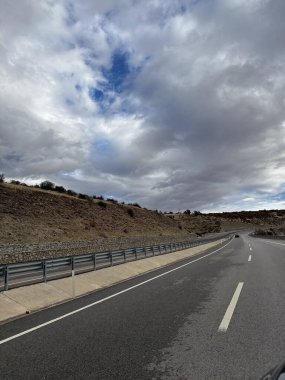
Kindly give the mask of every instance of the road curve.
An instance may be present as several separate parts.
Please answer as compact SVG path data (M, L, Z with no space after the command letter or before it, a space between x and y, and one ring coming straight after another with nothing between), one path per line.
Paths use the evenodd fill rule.
M209 255L210 251L190 259L169 266L82 298L11 322L0 326L0 369L1 379L148 379L259 379L266 371L285 358L285 285L284 280L285 258L285 245L269 242L242 234L220 250ZM75 312L63 318L58 318L70 312Z

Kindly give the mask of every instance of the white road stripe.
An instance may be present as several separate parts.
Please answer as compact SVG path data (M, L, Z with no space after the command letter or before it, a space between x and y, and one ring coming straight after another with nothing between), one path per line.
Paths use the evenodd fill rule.
M250 248L250 251L252 251L252 248Z
M231 319L233 314L244 283L242 282L240 282L237 287L235 292L230 303L228 307L221 323L219 327L218 331L222 332L226 332L230 323Z
M192 261L156 276L149 279L133 286L102 299L70 312L46 322L24 331L7 338L0 341L0 345L30 333L46 326L54 323L58 321L66 318L70 316L78 313L115 297L131 290L141 286L156 279L164 276L168 274L184 267L192 264L214 254L215 253L223 249L233 241L233 237L226 245L214 251Z
M284 246L285 244L285 243L280 243L272 241L264 240L264 242L276 244Z
M252 259L252 255L249 255L248 261L250 262Z

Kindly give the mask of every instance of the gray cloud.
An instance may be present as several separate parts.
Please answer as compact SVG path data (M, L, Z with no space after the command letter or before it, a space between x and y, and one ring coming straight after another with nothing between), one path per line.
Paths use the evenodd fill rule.
M32 180L48 178L66 186L89 193L112 195L126 201L136 201L151 208L182 210L187 208L209 210L275 207L284 207L284 202L273 196L284 191L285 142L284 138L285 118L284 96L285 84L284 66L285 56L284 43L285 27L282 17L285 5L283 0L217 0L212 2L180 1L124 1L119 4L114 1L91 1L75 2L62 0L61 2L23 2L23 9L10 8L8 0L1 3L0 21L0 78L2 93L0 100L0 166L7 176ZM133 71L131 78L125 72L125 87L119 92L111 82L107 83L103 68L111 71L115 52L128 52L128 66ZM102 88L104 84L109 106L102 109L99 99L90 99L90 88ZM25 22L25 12L29 12L29 23ZM118 68L114 75L121 75Z

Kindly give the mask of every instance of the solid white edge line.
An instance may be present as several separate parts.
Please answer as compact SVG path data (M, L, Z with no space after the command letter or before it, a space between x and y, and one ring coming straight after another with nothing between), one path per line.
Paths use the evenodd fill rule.
M284 246L285 244L285 243L280 243L272 241L264 240L264 242L275 244Z
M244 284L243 282L240 282L237 287L229 305L224 316L220 325L218 329L218 331L222 332L226 332L230 323L231 319L238 301L242 288Z
M252 255L249 255L248 261L250 262L252 258Z
M104 302L110 299L129 291L143 285L156 279L164 276L168 274L184 267L201 260L225 248L229 244L230 244L233 239L233 237L226 245L214 251L192 261L175 268L156 276L142 282L133 286L123 290L114 294L92 303L80 308L56 318L19 333L7 338L0 341L0 345L15 339L32 332L63 319L92 307L96 305Z

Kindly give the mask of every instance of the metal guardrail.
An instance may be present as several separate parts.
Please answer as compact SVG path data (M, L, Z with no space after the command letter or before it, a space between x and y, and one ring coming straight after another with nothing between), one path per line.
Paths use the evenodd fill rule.
M144 258L168 253L178 251L218 240L232 236L232 233L228 233L222 236L185 241L177 243L164 244L126 249L97 253L88 254L77 256L72 256L41 260L14 264L0 265L0 291L6 291L13 288L61 278L71 276L73 273L78 274L96 270L127 262Z

